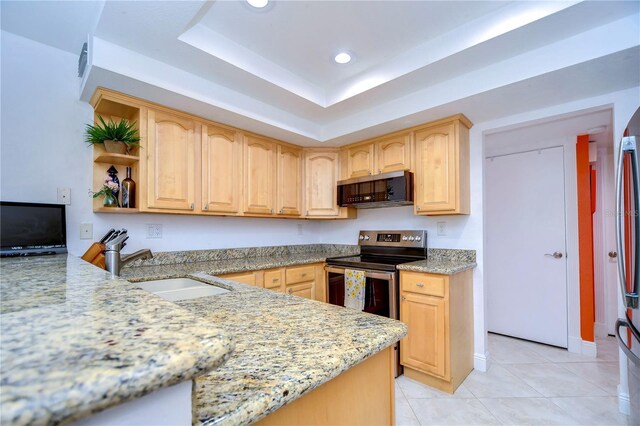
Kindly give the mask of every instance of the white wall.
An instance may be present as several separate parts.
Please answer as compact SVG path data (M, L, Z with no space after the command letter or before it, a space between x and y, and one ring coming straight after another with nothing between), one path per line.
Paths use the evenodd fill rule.
M81 255L91 242L79 239L79 225L84 222L93 223L94 238L98 238L111 227L126 227L131 235L126 251L147 247L156 251L312 243L318 242L317 234L312 232L313 224L303 220L224 218L149 214L131 215L93 214L90 194L92 175L92 150L83 141L84 124L92 122L92 106L79 100L79 79L77 75L77 56L6 32L1 32L1 102L0 199L8 201L57 202L57 187L71 187L71 204L67 212L69 253ZM146 223L163 224L163 239L146 239ZM303 227L299 236L298 225Z

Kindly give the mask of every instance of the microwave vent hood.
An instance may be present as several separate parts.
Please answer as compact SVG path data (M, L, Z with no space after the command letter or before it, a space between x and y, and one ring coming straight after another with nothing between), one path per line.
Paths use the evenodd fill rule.
M350 207L364 209L392 207L413 205L413 174L407 171L394 172L339 181L337 189L338 205L342 207Z

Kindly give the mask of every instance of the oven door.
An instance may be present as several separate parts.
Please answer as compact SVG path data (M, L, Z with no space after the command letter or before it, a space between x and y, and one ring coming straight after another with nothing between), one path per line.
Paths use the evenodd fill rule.
M363 311L399 320L397 276L395 272L391 272L368 270L364 270L366 279L365 294L365 307ZM327 292L327 301L332 304L344 307L345 280L345 267L325 265ZM393 345L394 353L394 378L402 374L403 369L400 363L400 346L398 341Z
M362 311L391 318L398 319L397 294L396 274L391 272L364 270L366 282L365 289L365 307ZM339 306L344 306L345 286L345 279L344 277L346 268L337 266L326 266L327 302Z

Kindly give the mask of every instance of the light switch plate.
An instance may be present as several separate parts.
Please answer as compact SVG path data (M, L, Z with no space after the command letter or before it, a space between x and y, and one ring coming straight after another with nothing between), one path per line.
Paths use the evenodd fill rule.
M437 235L440 236L446 236L447 231L446 222L444 221L440 221L442 222L437 222Z
M58 188L57 191L57 202L60 204L70 205L71 204L70 193L70 188Z
M80 226L80 239L93 239L93 230L92 223L81 223Z

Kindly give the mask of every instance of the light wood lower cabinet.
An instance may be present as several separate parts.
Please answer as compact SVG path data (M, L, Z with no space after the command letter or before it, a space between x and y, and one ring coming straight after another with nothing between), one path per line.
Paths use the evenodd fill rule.
M244 283L250 285L310 299L326 302L326 297L324 267L324 263L317 263L283 268L279 268L222 275L219 277Z
M283 426L305 425L309 426L332 425L395 425L395 397L394 362L393 348L386 348L339 375L335 378L275 411L256 423L260 426L276 425Z
M451 276L400 271L401 296L400 311L400 320L408 325L409 331L407 335L401 342L401 362L406 376L452 394L473 369L473 318L472 271L468 270Z
M262 271L250 271L248 272L244 272L236 273L221 275L221 278L227 279L239 282L253 286L263 288L263 280L264 276Z
M146 185L147 207L151 209L189 210L195 210L195 180L196 176L195 163L196 142L200 140L200 124L192 119L160 111L148 110L148 142L145 150L147 167Z

